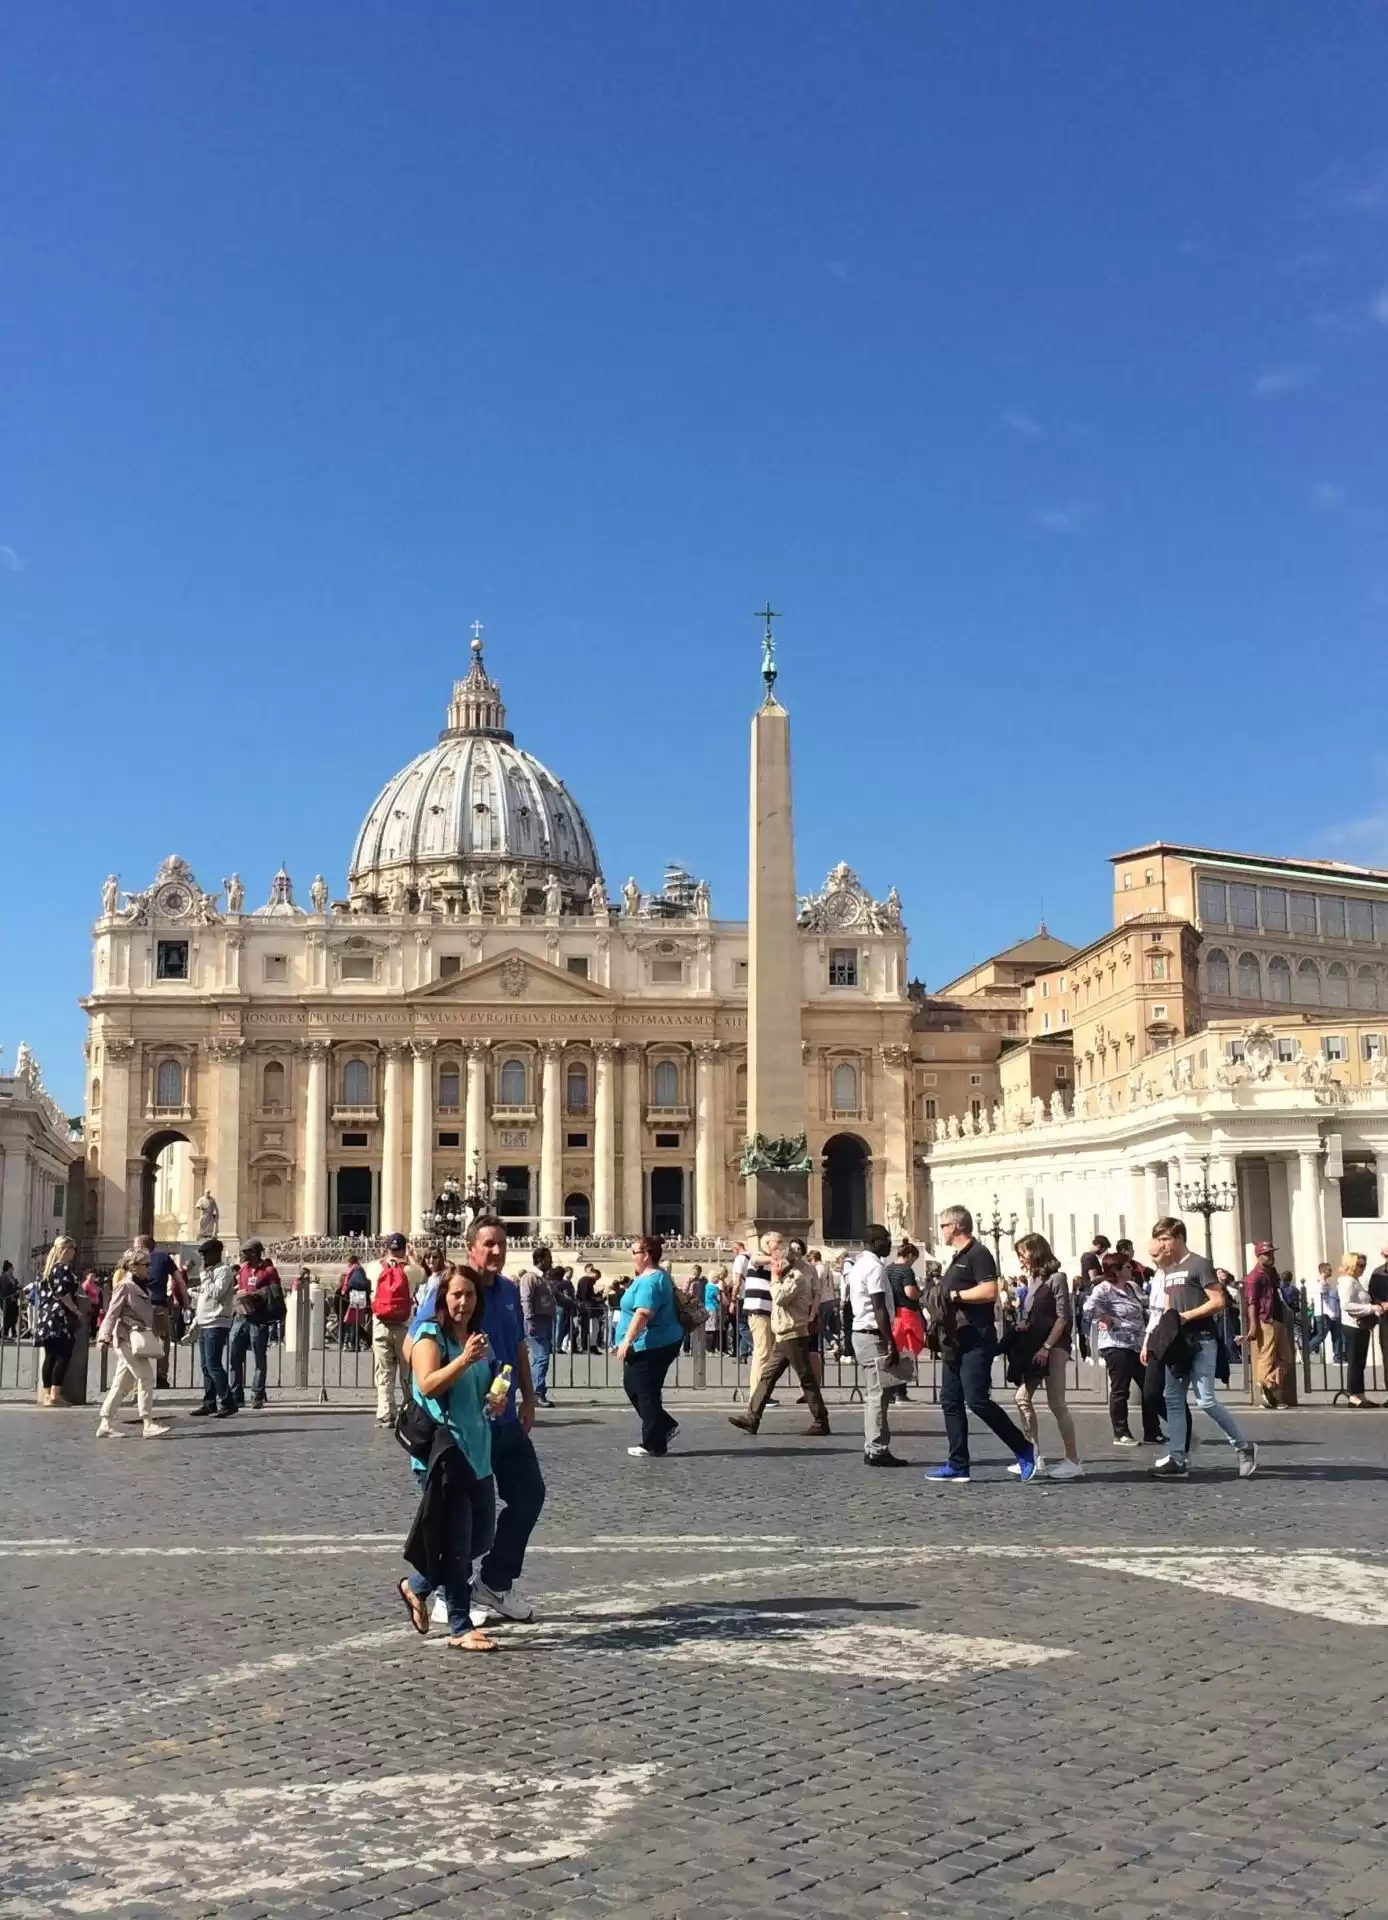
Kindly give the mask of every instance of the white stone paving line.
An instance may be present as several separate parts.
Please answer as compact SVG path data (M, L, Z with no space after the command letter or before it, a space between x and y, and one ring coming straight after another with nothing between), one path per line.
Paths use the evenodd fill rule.
M646 1765L611 1769L588 1778L549 1779L498 1772L456 1772L386 1775L327 1784L291 1782L211 1793L175 1792L145 1796L97 1795L33 1796L16 1806L12 1850L0 1842L0 1861L28 1883L0 1906L7 1920L48 1920L53 1914L94 1915L141 1901L177 1906L224 1897L232 1886L239 1897L301 1893L318 1884L355 1882L405 1868L503 1864L521 1867L584 1856L607 1827L652 1789L660 1768Z
M1163 1554L1157 1549L1141 1553L1120 1552L1070 1556L1086 1567L1174 1583L1222 1598L1252 1602L1348 1626L1388 1628L1388 1568L1330 1553L1309 1551L1278 1555L1258 1553L1230 1556L1208 1553Z

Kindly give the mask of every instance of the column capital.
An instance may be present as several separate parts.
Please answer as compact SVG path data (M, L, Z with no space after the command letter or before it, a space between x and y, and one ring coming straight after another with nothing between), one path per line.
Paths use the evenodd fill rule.
M101 1035L101 1041L108 1059L114 1062L124 1062L132 1058L135 1050L136 1042L132 1037Z
M707 1065L715 1059L722 1049L722 1042L715 1040L701 1040L693 1043L693 1051L697 1062L702 1065Z
M624 1039L615 1043L618 1050L627 1061L639 1060L644 1053L647 1044L644 1040Z
M468 1039L465 1044L467 1054L470 1060L478 1061L484 1058L491 1047L492 1043L489 1039L480 1037L473 1037Z
M416 1062L423 1061L431 1057L439 1043L436 1037L411 1038L408 1044Z
M248 1043L243 1037L227 1037L210 1040L207 1044L207 1050L209 1057L218 1062L239 1060L247 1051Z
M618 1049L618 1043L611 1039L598 1039L591 1043L595 1058L600 1062L610 1062Z
M546 1062L559 1059L564 1052L566 1043L562 1040L555 1038L543 1038L539 1044L541 1053Z
M325 1061L330 1050L330 1042L324 1039L307 1039L297 1042L297 1050L307 1057L310 1062Z
M909 1049L903 1045L883 1045L878 1048L879 1056L884 1066L891 1068L902 1068L907 1064L909 1057Z
M395 1039L387 1039L378 1043L380 1053L385 1060L389 1062L397 1061L402 1058L406 1049L406 1041Z

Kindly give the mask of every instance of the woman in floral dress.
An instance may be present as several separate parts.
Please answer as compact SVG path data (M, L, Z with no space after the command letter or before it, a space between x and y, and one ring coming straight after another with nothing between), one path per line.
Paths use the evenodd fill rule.
M79 1281L72 1263L76 1250L75 1240L65 1236L58 1239L50 1249L37 1290L35 1305L35 1343L42 1351L40 1382L42 1393L40 1405L54 1408L62 1403L61 1391L73 1350L76 1330L82 1310L78 1302Z

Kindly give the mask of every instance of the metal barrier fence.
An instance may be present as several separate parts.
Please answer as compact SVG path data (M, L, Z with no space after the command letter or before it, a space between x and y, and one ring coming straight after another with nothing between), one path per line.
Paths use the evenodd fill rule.
M266 1360L267 1392L326 1402L371 1394L374 1377L370 1316L350 1313L336 1294L315 1284L303 1292L292 1283L286 1289L286 1320L269 1330ZM708 1392L735 1401L747 1399L752 1347L745 1320L720 1314L716 1326L689 1337L666 1382L667 1393ZM558 1321L548 1383L557 1394L621 1391L623 1370L614 1357L614 1310L605 1307L599 1315ZM1333 1328L1318 1330L1303 1317L1294 1330L1301 1390L1345 1396L1349 1329L1337 1344ZM14 1322L0 1327L0 1394L10 1398L36 1396L41 1355L31 1339L26 1304ZM861 1398L857 1366L834 1321L819 1338L824 1388L835 1397ZM171 1343L161 1385L174 1392L202 1392L196 1333L191 1328ZM1078 1406L1107 1403L1108 1375L1101 1359L1085 1360L1079 1340L1072 1347L1067 1394ZM1366 1372L1366 1393L1379 1399L1388 1384L1388 1322L1384 1320L1371 1343ZM938 1404L939 1362L927 1352L920 1355L908 1399ZM113 1362L92 1340L86 1359L87 1399L96 1400L106 1387ZM1231 1394L1258 1401L1250 1369L1231 1339ZM777 1386L783 1404L800 1390L792 1371ZM994 1391L1009 1395L1001 1360L994 1371ZM246 1392L250 1394L252 1355L246 1355Z

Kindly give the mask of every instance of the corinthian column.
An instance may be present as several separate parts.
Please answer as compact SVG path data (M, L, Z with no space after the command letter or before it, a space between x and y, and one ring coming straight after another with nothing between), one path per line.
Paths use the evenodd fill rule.
M302 1043L302 1051L308 1060L305 1138L305 1153L299 1233L311 1236L325 1236L328 1226L328 1206L326 1152L327 1146L327 1078L328 1044L320 1039Z
M383 1095L382 1165L380 1195L380 1223L383 1234L401 1230L404 1217L404 1091L402 1065L403 1044L388 1041L382 1046L383 1070Z
M540 1188L540 1232L551 1236L562 1229L562 1148L561 1079L563 1042L549 1038L540 1044L543 1060L542 1081Z
M615 1234L615 1110L613 1076L614 1042L599 1039L594 1045L596 1068L594 1106L595 1134L593 1230L598 1235Z
M485 1169L488 1157L487 1148L486 1057L490 1043L486 1039L474 1038L467 1042L466 1127L465 1142L466 1163L470 1176L475 1156L478 1169Z
M644 1193L642 1151L642 1079L643 1043L627 1043L622 1050L622 1231L630 1236L644 1232Z
M432 1062L436 1040L424 1039L410 1042L413 1059L411 1130L410 1233L417 1234L424 1232L424 1215L432 1203L432 1145L433 1123L432 1090Z
M208 1184L218 1201L220 1213L219 1234L230 1248L239 1237L241 1228L240 1170L241 1162L241 1109L242 1097L241 1062L247 1046L243 1038L229 1038L211 1041L208 1050L216 1065L215 1114L212 1161L208 1171Z
M695 1232L700 1235L712 1235L717 1231L716 1212L716 1182L718 1139L715 1070L717 1043L695 1045L696 1076L695 1103Z

